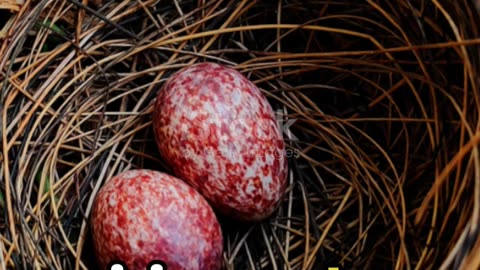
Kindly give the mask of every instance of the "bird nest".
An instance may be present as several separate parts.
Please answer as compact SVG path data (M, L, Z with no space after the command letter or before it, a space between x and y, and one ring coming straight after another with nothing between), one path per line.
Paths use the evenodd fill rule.
M268 219L261 222L239 224L226 219L221 220L225 240L223 262L225 269L381 269L478 269L480 265L480 159L479 155L480 129L479 53L480 37L478 1L415 0L321 1L157 1L81 1L40 0L21 3L6 0L8 20L2 14L0 58L1 117L0 188L0 269L96 269L89 224L92 202L99 189L109 178L127 169L146 168L169 172L155 145L151 124L152 107L157 91L173 72L196 62L217 62L237 69L261 88L282 123L289 156L288 188L280 208Z

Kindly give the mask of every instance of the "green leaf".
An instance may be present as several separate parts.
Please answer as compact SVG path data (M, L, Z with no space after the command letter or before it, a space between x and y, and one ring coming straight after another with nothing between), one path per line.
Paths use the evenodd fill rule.
M45 178L43 189L43 193L48 193L50 191L51 187L50 179L47 175ZM42 173L41 171L38 171L35 177L35 179L40 186L41 181L41 177ZM56 195L54 195L54 198L55 202L58 202L58 196Z
M50 20L46 20L45 23L41 22L37 22L34 28L34 30L38 31L42 27L50 29L53 32L59 35L64 36L66 35L65 31L61 28L55 24Z
M0 208L4 209L5 207L5 202L3 194L0 189Z

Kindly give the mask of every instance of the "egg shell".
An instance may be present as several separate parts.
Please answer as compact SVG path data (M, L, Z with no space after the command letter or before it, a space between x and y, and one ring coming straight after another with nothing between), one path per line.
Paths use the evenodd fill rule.
M280 127L273 110L266 98L256 86L237 70L221 65L207 62L196 64L183 68L168 79L157 94L153 115L153 126L155 137L160 153L175 175L189 183L210 201L214 209L237 220L249 221L265 219L276 210L286 189L287 161L285 153L285 145Z
M121 260L129 270L145 270L150 261L159 260L165 262L169 270L192 269L220 269L222 261L223 239L221 228L213 210L206 200L194 189L181 180L170 175L155 171L142 169L126 171L117 175L105 183L97 195L94 202L91 219L91 226L94 246L100 269L107 269L108 264L115 260Z

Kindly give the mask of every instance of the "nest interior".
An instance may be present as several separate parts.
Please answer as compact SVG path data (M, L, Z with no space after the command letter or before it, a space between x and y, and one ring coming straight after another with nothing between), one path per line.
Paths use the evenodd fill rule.
M225 241L224 269L324 269L335 266L346 269L478 269L480 265L479 215L480 211L479 108L479 9L476 1L369 0L364 2L343 0L323 1L181 1L80 1L28 1L21 9L0 49L0 108L1 112L0 193L0 269L96 269L88 223L93 199L103 183L119 172L133 168L147 168L169 172L156 150L151 127L152 104L156 93L167 78L178 69L196 62L211 61L234 67L260 87L277 113L290 128L284 134L287 146L294 154L289 159L289 189L279 210L270 219L254 224L238 224L222 217Z

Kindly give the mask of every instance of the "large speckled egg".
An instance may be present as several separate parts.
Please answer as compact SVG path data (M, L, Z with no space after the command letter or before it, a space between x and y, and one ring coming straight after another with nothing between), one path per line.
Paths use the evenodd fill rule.
M223 243L222 232L214 211L205 199L193 188L180 179L160 172L148 170L130 170L119 174L107 182L100 190L94 202L91 218L91 226L94 246L100 269L106 269L111 262L121 260L129 270L145 270L150 262L157 260L165 262L169 270L206 269L220 269L222 261Z
M160 153L175 175L189 183L208 199L216 210L235 219L244 221L261 220L271 215L279 205L286 186L287 162L285 152L285 145L280 128L272 108L266 98L256 86L238 71L218 64L210 63L200 63L183 68L168 79L158 93L153 114L153 126L156 140Z

